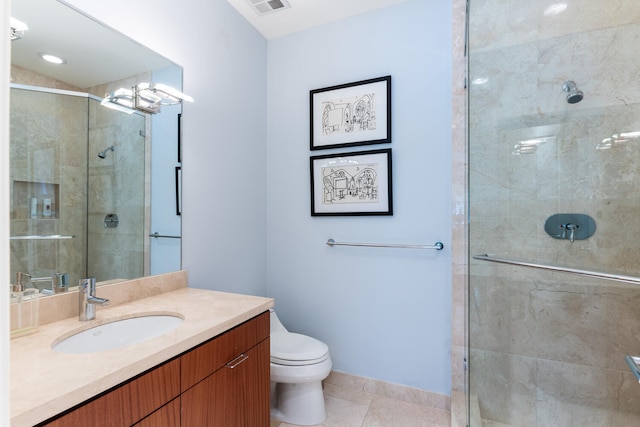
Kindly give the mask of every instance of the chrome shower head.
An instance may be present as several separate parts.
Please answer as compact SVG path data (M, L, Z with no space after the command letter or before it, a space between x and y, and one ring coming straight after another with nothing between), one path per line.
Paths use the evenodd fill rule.
M105 160L107 152L111 151L115 151L115 150L114 146L111 146L98 153L98 157Z
M578 89L575 82L569 80L564 83L562 87L563 91L568 93L566 99L569 104L574 104L580 102L584 97L584 93Z

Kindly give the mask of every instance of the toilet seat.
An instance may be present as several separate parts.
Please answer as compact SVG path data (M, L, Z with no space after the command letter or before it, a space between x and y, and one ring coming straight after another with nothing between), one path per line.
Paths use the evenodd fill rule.
M287 332L272 332L270 342L271 362L276 364L290 366L299 366L320 363L328 359L329 355L328 345L318 340L308 336L300 334Z

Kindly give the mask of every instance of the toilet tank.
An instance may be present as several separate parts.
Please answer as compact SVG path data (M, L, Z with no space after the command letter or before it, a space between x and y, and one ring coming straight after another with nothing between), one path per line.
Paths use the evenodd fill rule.
M288 331L280 321L277 315L273 309L270 309L270 332L288 332Z

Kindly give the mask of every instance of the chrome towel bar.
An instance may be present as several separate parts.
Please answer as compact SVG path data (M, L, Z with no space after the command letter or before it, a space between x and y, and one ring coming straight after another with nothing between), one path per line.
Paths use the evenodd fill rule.
M510 259L493 257L487 254L482 254L480 255L474 255L473 258L477 260L520 266L535 268L572 274L620 282L636 284L640 284L640 278L631 276L622 275L591 271L551 265L541 264Z
M625 359L632 372L638 381L640 382L640 357L630 356L626 356Z
M417 249L430 249L441 250L445 247L441 242L437 242L433 245L414 245L392 244L385 244L363 243L341 242L337 242L333 239L328 239L326 243L329 246L349 246L372 247L394 248Z
M72 239L76 237L75 235L27 235L25 236L10 236L10 240L55 240Z
M149 237L158 238L168 238L179 239L182 237L180 236L165 235L161 235L157 232L153 232L155 233L149 235Z

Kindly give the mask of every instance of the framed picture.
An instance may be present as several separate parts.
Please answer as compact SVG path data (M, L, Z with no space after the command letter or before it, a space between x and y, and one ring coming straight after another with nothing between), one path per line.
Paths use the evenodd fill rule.
M181 120L181 114L180 112L177 116L178 121L177 124L178 124L177 131L177 162L181 164L181 141L182 137Z
M181 166L176 166L175 169L175 185L176 207L176 215L180 216L181 214L181 183L182 179Z
M392 166L391 149L376 150L326 155L310 157L311 187L311 216L393 215L392 198Z
M391 143L391 75L367 80L324 88L310 91L310 150L316 150L353 146L386 143Z

